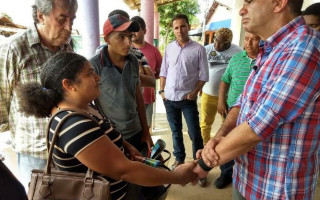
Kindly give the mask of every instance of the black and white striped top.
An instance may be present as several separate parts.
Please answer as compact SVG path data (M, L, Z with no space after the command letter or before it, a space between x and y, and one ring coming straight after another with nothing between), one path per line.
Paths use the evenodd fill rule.
M111 123L100 119L96 116L92 115L99 123L100 127L93 121L91 119L81 115L74 115L67 119L63 125L60 131L58 139L53 152L53 159L54 163L59 169L64 171L81 172L86 173L87 167L75 158L81 151L105 135L109 137L112 142L124 153L123 142L121 133L114 129ZM111 196L113 200L120 199L124 199L126 193L127 185L125 181L120 180L115 180L108 177L105 177L110 183ZM59 121L66 115L73 111L66 111L58 114L53 120L50 126L49 140L51 141L54 133L54 131L57 126Z

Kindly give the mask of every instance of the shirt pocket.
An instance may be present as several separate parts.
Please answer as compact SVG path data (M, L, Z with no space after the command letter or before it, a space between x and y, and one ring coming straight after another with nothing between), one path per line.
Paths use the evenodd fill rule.
M20 83L23 84L32 81L39 82L40 84L41 78L40 80L40 75L42 67L40 66L28 66L23 68L20 74Z

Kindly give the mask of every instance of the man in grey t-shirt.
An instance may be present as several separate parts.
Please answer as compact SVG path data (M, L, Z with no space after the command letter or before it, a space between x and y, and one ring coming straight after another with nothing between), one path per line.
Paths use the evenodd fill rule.
M153 144L147 125L144 103L140 88L139 71L139 66L137 58L133 54L129 53L131 44L132 32L139 30L139 24L136 22L130 22L129 19L119 14L109 16L103 27L104 40L108 45L103 47L99 54L95 55L90 61L95 71L101 78L101 96L99 97L97 102L103 113L116 124L118 130L122 132L122 137L139 150L141 150L141 144L146 143L150 149Z

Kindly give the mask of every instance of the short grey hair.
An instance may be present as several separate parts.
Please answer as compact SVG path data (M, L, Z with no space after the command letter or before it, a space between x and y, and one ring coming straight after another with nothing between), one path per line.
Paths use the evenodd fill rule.
M71 9L77 10L78 8L78 4L77 0L35 0L34 6L33 4L32 7L32 15L33 19L36 24L40 22L39 21L37 15L37 11L41 12L42 13L46 16L47 16L52 12L54 5L55 1L63 1L66 6L67 6L69 10L73 10Z

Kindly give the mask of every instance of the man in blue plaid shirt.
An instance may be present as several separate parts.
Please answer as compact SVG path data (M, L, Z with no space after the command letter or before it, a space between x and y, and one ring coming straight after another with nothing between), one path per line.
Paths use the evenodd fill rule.
M235 158L235 164L233 182L233 199L297 199L308 200L313 199L316 188L319 171L320 139L320 48L320 33L307 26L304 20L300 15L303 0L245 0L240 13L244 27L247 31L257 34L264 41L260 43L260 49L255 68L250 75L243 92L230 112L215 138L211 139L202 151L198 151L199 164L194 170L201 177L206 175L209 168L219 165Z

